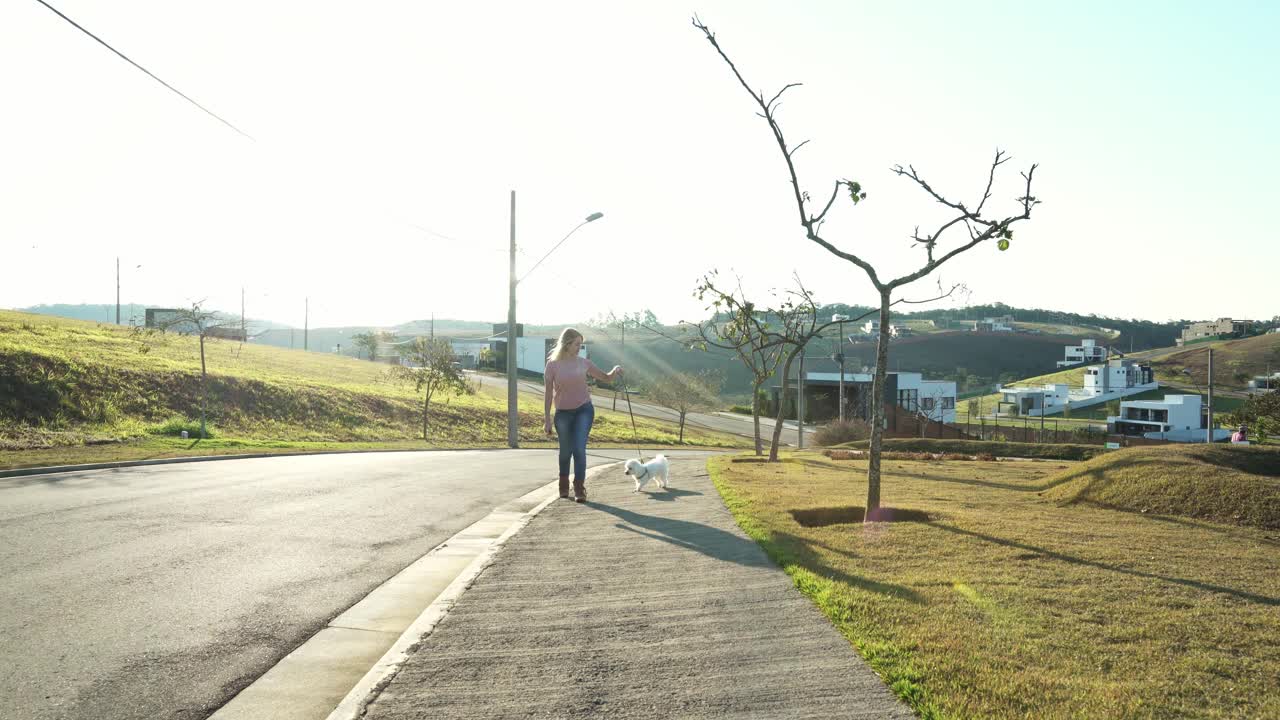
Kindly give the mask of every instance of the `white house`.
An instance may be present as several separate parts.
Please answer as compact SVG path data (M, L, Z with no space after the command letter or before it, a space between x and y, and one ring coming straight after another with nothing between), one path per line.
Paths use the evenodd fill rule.
M1198 395L1167 395L1160 401L1123 401L1120 405L1120 415L1108 417L1108 431L1117 433L1178 442L1206 442L1205 418L1202 409L1202 398ZM1213 432L1214 442L1229 439L1231 429L1216 428Z
M1109 395L1117 391L1133 390L1124 394L1134 394L1148 390L1156 389L1158 385L1155 381L1150 367L1127 359L1116 359L1107 364L1085 368L1084 391L1092 396Z
M450 340L452 353L461 361L464 367L470 368L474 368L478 365L481 352L490 347L489 341L470 341Z
M955 423L956 401L956 383L952 381L925 380L920 372L888 372L886 378L885 401L896 400L897 405L907 411L920 414L934 421L948 423ZM871 373L844 373L846 405L868 420L869 409L866 399L870 397L873 378ZM823 387L829 390L839 384L840 372L805 372L805 386L806 398ZM779 388L774 387L775 401Z
M996 387L1002 398L998 406L1002 412L1010 406L1016 414L1037 416L1057 414L1065 408L1082 408L1159 388L1149 367L1127 359L1113 359L1109 363L1085 368L1083 388L1069 390L1063 385L1024 386Z
M548 355L555 344L556 339L545 337L517 337L516 363L519 370L540 374L544 374ZM580 348L579 357L589 358L588 349L585 345Z
M894 337L905 337L911 335L911 329L905 324L890 324L890 334Z
M1106 358L1106 348L1097 345L1095 339L1083 339L1080 346L1065 346L1065 359L1057 362L1058 368L1086 363L1103 362Z
M1129 435L1161 434L1176 430L1199 430L1203 428L1202 407L1202 398L1198 395L1187 395L1165 395L1162 401L1121 401L1120 406L1120 415L1108 417L1108 431Z
M1006 406L1012 406L1018 415L1028 415L1035 416L1053 414L1061 411L1065 405L1071 401L1069 386L1065 384L1046 384L1041 386L1001 387L999 391L1001 398L998 402L999 412L1003 413Z
M862 327L863 332L867 334L879 334L880 324L878 320L868 320Z
M989 317L979 321L971 321L973 331L990 332L1014 332L1012 316Z

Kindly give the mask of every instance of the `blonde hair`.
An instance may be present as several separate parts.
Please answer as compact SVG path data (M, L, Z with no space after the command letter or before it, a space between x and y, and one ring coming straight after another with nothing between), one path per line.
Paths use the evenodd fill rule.
M555 345L549 353L547 357L548 361L561 360L566 350L567 346L576 339L583 339L582 334L573 328L565 328L561 333Z

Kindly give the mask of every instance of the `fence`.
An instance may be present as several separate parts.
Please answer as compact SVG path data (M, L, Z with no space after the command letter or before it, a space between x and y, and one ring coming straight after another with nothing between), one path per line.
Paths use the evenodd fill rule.
M906 438L928 438L1017 442L1051 444L1092 444L1119 443L1121 447L1170 444L1168 440L1110 434L1096 430L1088 430L1081 426L1073 429L1063 429L1054 421L1025 418L1022 425L996 425L981 417L977 423L952 424L935 421L899 407L886 405L886 428L885 437Z

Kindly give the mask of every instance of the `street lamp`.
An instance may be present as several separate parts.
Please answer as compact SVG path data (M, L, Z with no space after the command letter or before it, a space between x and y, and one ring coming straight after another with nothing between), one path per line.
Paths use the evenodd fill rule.
M838 418L840 422L844 422L845 418L844 358L843 351L844 333L843 326L843 322L850 319L850 316L839 314L832 314L832 322L838 322L840 335L838 350L834 358L839 363L838 400Z
M549 256L580 228L587 224L603 217L601 212L592 213L570 231L523 275L517 279L516 270L515 209L516 196L514 189L511 193L510 217L509 290L508 318L506 332L507 341L506 364L508 387L508 444L510 448L518 448L518 423L517 376L516 288L518 284L526 278Z

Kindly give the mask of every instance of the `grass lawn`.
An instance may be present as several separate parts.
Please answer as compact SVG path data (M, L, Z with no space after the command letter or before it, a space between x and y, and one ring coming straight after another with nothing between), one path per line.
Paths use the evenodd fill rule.
M741 526L764 547L896 692L926 718L1280 718L1280 533L1273 529L1212 523L1180 516L1108 509L1078 497L1047 497L1083 482L1072 471L1093 468L1074 462L885 461L882 491L886 507L927 514L928 521L860 524L867 462L859 460L832 461L816 453L797 453L774 465L715 457L709 464L713 479ZM1089 461L1098 463L1157 448L1135 448ZM1263 491L1280 494L1273 477Z

